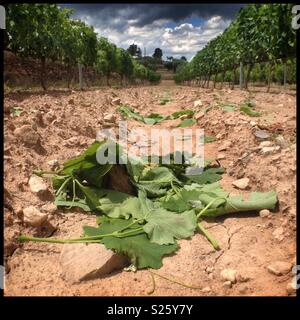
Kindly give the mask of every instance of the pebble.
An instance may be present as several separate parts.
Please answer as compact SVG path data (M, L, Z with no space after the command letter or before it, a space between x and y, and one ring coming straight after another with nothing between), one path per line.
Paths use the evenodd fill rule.
M48 186L47 185L41 177L34 175L32 176L31 176L28 183L30 188L31 192L38 194L46 192L48 190Z
M288 262L282 261L274 261L269 265L267 266L267 270L271 273L278 276L284 275L288 273L289 273L292 268L292 264Z
M232 287L232 283L230 281L226 281L222 283L224 284L222 286L226 289L228 289Z
M198 107L203 105L202 101L201 100L197 100L195 101L194 102L194 107Z
M41 213L38 209L33 206L29 206L29 207L23 209L24 219L24 223L34 227L36 227L40 226L47 221L47 214Z
M218 154L217 156L217 160L222 160L226 159L226 155L224 154Z
M272 234L274 238L280 242L281 241L284 239L284 229L281 227L279 227L275 229Z
M198 120L202 118L202 116L203 118L205 114L203 113L205 112L201 112L197 113L194 117L197 121Z
M39 137L36 131L29 125L24 125L14 130L13 134L17 137L20 141L29 146L35 146L39 141Z
M231 141L225 141L219 146L218 151L224 151L231 147L232 144Z
M62 277L72 283L76 283L106 275L115 270L123 268L128 261L122 256L115 253L111 250L106 249L105 245L95 243L86 244L82 243L76 244L64 244L59 260L62 270Z
M47 163L50 168L53 169L58 168L59 166L59 161L57 159L53 159L53 160L48 161L48 163Z
M242 189L243 190L247 188L249 184L249 180L250 182L249 178L243 178L242 179L234 180L236 181L232 182L232 185L239 189Z
M292 295L296 293L297 287L297 280L295 276L287 285L286 290L288 294L288 295Z
M120 105L121 103L121 99L119 98L114 98L113 100L112 98L112 103L115 105Z
M272 143L271 141L264 141L260 143L259 147L263 148L264 147L269 147L273 144Z
M267 155L267 154L271 154L281 149L280 148L279 146L273 147L269 146L271 147L264 147L261 149L261 153Z
M72 97L68 102L70 105L74 105L74 99Z
M267 209L263 209L262 211L261 209L259 213L260 217L264 218L268 218L271 214L269 210Z
M237 280L237 270L231 269L225 269L221 271L220 275L222 280L225 281L229 281L231 283L235 283Z
M103 119L104 119L104 121L111 123L115 122L116 120L116 119L115 115L111 114L106 114Z

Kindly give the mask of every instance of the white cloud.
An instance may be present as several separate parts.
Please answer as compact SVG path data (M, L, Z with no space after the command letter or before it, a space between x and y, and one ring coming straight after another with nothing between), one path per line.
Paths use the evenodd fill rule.
M219 16L214 16L209 19L199 26L196 26L191 23L182 23L172 28L165 26L171 20L162 19L154 21L152 24L148 24L142 27L135 25L136 20L134 19L123 21L119 18L115 18L109 25L101 26L101 22L97 22L96 32L101 36L107 37L111 41L117 45L126 49L130 44L134 43L141 47L143 53L146 46L147 51L147 55L152 55L156 47L160 47L163 51L165 57L170 56L179 57L183 55L190 59L200 50L204 47L206 43L220 34L229 24L231 20L226 20ZM90 16L80 17L91 25L92 25ZM122 28L116 28L117 25L122 25Z

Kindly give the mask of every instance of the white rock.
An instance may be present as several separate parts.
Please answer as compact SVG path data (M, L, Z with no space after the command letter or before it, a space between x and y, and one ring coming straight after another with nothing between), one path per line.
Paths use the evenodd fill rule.
M267 266L267 270L271 273L278 276L287 274L288 273L289 273L292 268L292 264L288 262L282 261L276 261Z
M265 218L269 217L271 214L269 210L267 209L263 209L262 211L261 209L259 213L260 217Z
M271 154L281 149L280 148L279 146L274 147L270 146L271 147L264 147L261 149L261 153L266 155L267 154Z
M249 178L243 178L242 179L234 180L236 181L232 182L232 185L239 189L242 189L243 190L247 188L249 184L249 180L250 182Z
M208 293L211 292L211 289L208 285L206 288L205 286L202 290L202 292Z
M47 163L51 169L55 169L55 168L59 167L59 163L57 159L53 159L53 160L48 161L48 163Z
M228 289L232 287L232 283L230 281L226 281L221 285L226 289Z
M35 146L39 141L39 137L37 133L32 126L28 125L24 125L14 130L13 134L17 137L20 141L29 146Z
M212 273L214 270L214 268L212 267L208 267L205 269L207 273Z
M250 121L250 125L254 127L255 126L258 124L254 121Z
M113 100L112 98L112 103L115 105L120 105L121 103L121 99L119 98L114 98Z
M272 143L271 141L264 141L260 143L259 147L263 148L264 147L269 147L273 144Z
M296 275L287 285L286 289L288 294L291 295L295 294L297 289L297 280Z
M106 114L103 119L107 122L113 123L113 121L114 123L116 119L115 115L111 114Z
M117 269L120 269L125 266L126 260L123 256L118 255L112 251L107 249L102 244L92 243L88 244L80 243L78 244L64 244L60 258L60 264L62 268L62 274L64 278L72 283L76 283L82 281L94 278L108 274Z
M231 147L232 144L231 141L225 141L219 146L218 151L222 151L226 150Z
M237 279L237 270L231 269L225 269L221 271L220 275L222 280L224 281L228 281L232 283L235 283Z
M226 155L225 154L221 154L221 153L217 155L217 158L218 160L222 160L226 158Z
M283 240L284 238L284 229L281 227L279 227L275 229L272 234L276 240L280 241L279 242Z
M41 225L45 222L47 221L47 214L41 213L38 209L33 206L29 206L29 207L23 209L24 219L24 223L34 227L37 227Z
M201 112L197 113L194 117L197 121L198 120L202 118L202 116L203 118L205 114L203 113L205 112Z
M194 107L202 106L203 104L201 100L198 100L194 101Z
M31 176L28 183L31 191L37 194L42 193L48 190L48 186L47 185L41 177L34 175L32 176Z

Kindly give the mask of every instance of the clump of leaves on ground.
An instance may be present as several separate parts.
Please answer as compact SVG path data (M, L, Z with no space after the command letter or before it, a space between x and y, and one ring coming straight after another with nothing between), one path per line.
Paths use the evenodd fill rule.
M83 237L72 239L39 238L22 235L18 238L22 241L38 241L54 243L101 243L116 252L126 255L132 264L138 269L147 268L159 269L162 265L162 259L165 255L176 252L179 247L178 240L192 237L198 231L204 234L216 249L220 248L217 242L204 228L201 221L207 217L211 218L226 214L251 210L274 209L277 199L276 191L264 192L252 192L248 198L240 196L232 196L220 186L219 182L225 169L219 166L213 166L210 162L205 162L204 168L199 167L193 156L178 152L165 156L159 156L154 163L150 161L154 157L131 158L123 151L119 145L115 144L114 154L121 160L115 164L101 163L97 155L101 153L106 154L108 146L112 146L111 141L96 141L79 156L65 162L60 170L53 172L35 172L40 175L51 177L53 187L55 191L55 205L67 208L78 207L85 211L95 213L97 217L98 227L83 226ZM106 178L114 166L122 166L127 174L134 191L134 195L107 188Z

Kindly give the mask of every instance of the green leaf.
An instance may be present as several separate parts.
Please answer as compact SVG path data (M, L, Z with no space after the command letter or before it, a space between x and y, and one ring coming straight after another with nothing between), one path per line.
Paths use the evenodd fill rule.
M261 116L261 113L253 111L250 107L246 105L242 105L241 107L240 105L240 111L245 114L251 117L257 117Z
M171 114L170 119L176 119L183 115L187 115L188 117L192 117L194 115L194 111L190 109L186 109L184 110L178 111Z
M213 142L216 140L216 137L214 136L205 135L204 138L204 143L208 143Z
M102 243L109 249L113 250L118 253L126 255L135 266L139 269L148 268L159 269L162 265L162 260L163 256L174 252L178 249L178 245L176 243L169 245L161 245L151 242L147 236L143 231L142 233L122 238L112 237L106 237L102 239ZM99 228L84 227L84 232L85 236L91 236L107 234L123 229L130 224L134 220L114 219L104 217L102 220ZM132 226L129 230L135 229L137 227Z
M150 238L151 242L156 243L162 245L167 244L171 244L175 243L175 239L181 239L186 238L192 236L197 225L196 216L193 210L184 212L180 214L178 214L159 208L161 209L151 210L146 217L147 223L143 227L143 228Z
M134 219L138 219L143 218L143 215L141 209L141 205L139 199L136 197L127 196L124 201L124 196L118 197L114 198L116 199L111 199L108 195L108 197L102 198L100 201L100 209L108 216L112 218L121 218L128 219L129 217L133 217Z
M198 122L194 119L186 119L182 120L180 124L179 123L178 127L186 127L191 126L197 123Z
M241 196L231 196L227 198L226 204L217 208L209 209L203 214L203 217L207 216L211 217L212 216L214 217L230 213L248 211L258 211L264 209L269 209L273 210L278 200L277 195L275 191L271 191L267 192L252 192L247 200Z
M225 169L221 167L217 167L219 168L209 168L204 170L201 174L197 175L187 175L188 178L192 181L197 183L201 185L204 184L215 182L222 179L221 174L225 172Z

